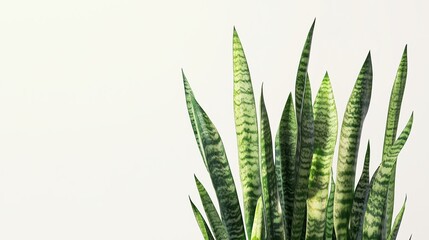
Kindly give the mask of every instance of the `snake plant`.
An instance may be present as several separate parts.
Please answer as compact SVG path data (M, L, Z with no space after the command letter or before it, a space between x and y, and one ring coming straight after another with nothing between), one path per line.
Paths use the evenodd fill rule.
M243 211L241 208L236 186L221 138L215 126L196 99L185 75L182 71L187 107L196 142L209 175L215 192L218 205L217 206L201 181L195 175L195 181L205 214L203 215L190 199L193 212L204 239L229 240L298 240L305 239L376 240L380 239L395 240L397 235L405 208L405 203L393 221L393 215L396 163L399 154L409 136L413 121L413 113L403 130L398 135L398 126L400 111L407 77L407 47L405 47L393 85L388 111L381 162L371 178L369 168L371 155L368 141L362 172L356 186L356 167L361 139L362 127L370 104L373 76L371 54L367 55L356 81L345 110L340 131L338 131L338 118L335 99L328 72L326 73L313 102L308 66L314 26L313 22L304 45L297 73L294 97L289 93L276 134L272 133L264 99L263 90L261 90L259 108L256 107L254 93L248 66L242 44L234 27L233 34L233 73L234 90L233 99L242 195ZM339 135L336 177L333 176L332 164L338 136ZM258 125L257 111L260 117Z

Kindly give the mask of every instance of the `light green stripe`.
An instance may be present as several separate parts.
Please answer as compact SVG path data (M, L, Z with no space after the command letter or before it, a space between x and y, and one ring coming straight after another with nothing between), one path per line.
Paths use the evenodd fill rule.
M262 195L258 200L255 212L255 216L254 218L252 232L251 236L251 240L261 240L265 239L264 236L264 230L265 232L264 225L264 213L263 215L264 210L262 198Z
M238 154L240 171L240 175L243 192L244 208L244 213L247 235L250 236L254 217L254 213L258 198L261 194L261 190L258 161L259 161L258 133L256 111L253 89L251 81L250 74L247 62L239 36L234 27L233 42L233 61L234 83L234 90L233 94L234 102L234 110L236 131L238 147Z

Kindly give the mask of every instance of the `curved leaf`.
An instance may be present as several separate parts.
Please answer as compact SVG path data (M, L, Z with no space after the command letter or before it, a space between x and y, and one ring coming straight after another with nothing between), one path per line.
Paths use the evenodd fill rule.
M258 200L255 212L255 216L254 218L252 232L251 236L251 240L261 240L265 239L264 236L264 213L263 215L264 210L262 198L262 195Z
M200 212L194 204L190 198L189 198L192 208L195 218L198 224L202 234L205 240L214 240L214 239L206 222Z
M192 104L195 115L195 123L201 136L201 141L207 161L208 170L214 187L219 204L222 219L227 229L228 235L230 240L234 239L241 240L245 239L245 235L243 222L240 207L234 182L222 141L217 130L207 115L192 95Z
M388 111L383 149L383 161L387 156L388 148L393 144L396 139L396 137L399 120L401 105L405 88L406 83L407 71L407 45L405 47L397 73L391 93ZM394 199L395 182L396 168L396 164L393 168L393 170L389 184L388 196L386 200L386 215L384 218L384 228L387 230L386 235L389 235L391 227L393 215Z
M391 231L387 240L396 240L397 235L399 230L402 219L405 209L407 198L405 198L403 205L400 211L396 217L393 226L392 231Z
M372 83L372 72L371 55L369 53L359 74L345 111L340 135L337 170L336 189L334 204L334 227L338 239L347 239L347 231L349 222L349 218L352 206L354 192L357 154L359 149L360 137L363 123L370 103Z
M234 27L233 40L233 61L234 83L234 91L233 95L234 101L234 110L236 131L238 146L238 152L241 182L243 191L244 209L244 213L247 235L250 236L251 234L255 208L259 197L261 195L261 191L258 160L259 161L258 133L256 111L253 89L251 81L250 74L247 62L239 36Z
M369 194L364 220L363 229L363 240L377 239L381 239L382 235L382 224L384 209L390 178L399 153L406 142L410 133L413 121L413 114L412 114L406 126L394 144L390 147L386 158L381 164L380 169L374 177L374 182Z
M312 239L319 240L323 238L326 215L326 209L328 198L328 194L331 168L337 136L338 128L337 112L333 93L328 74L326 73L315 100L314 107L314 150L310 173L308 186L307 209L307 223L306 240Z
M214 235L217 240L228 240L228 236L225 225L223 223L208 193L203 185L194 174L194 177L198 191L207 217L212 230L213 230Z
M369 141L368 141L363 170L357 186L355 191L353 203L350 218L350 227L349 234L351 240L360 240L362 237L362 233L363 219L366 206L366 202L369 189L369 175L370 153L370 145Z

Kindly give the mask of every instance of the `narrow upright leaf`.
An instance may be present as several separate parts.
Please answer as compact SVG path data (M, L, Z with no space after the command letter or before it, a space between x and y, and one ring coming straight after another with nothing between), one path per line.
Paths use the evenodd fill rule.
M198 129L195 122L195 112L193 108L192 101L192 97L194 96L193 92L185 75L182 69L182 74L184 85L185 92L185 96L188 112L193 130L196 141L203 160L206 167L207 169L207 162L204 151L201 141L201 134Z
M314 20L307 35L307 37L302 51L298 69L296 78L295 89L295 95L296 113L298 120L298 125L301 121L301 118L300 113L304 96L305 81L306 77L309 60L312 41L315 23L315 20Z
M262 196L258 199L258 200L255 212L255 215L253 223L253 227L251 236L251 240L264 240L264 230L265 232L264 225L264 210Z
M306 240L319 240L323 238L326 215L326 209L328 197L330 174L337 136L338 128L338 124L336 106L332 89L328 74L326 73L315 100L314 107L314 151L311 166L308 186L307 209L307 223Z
M219 204L222 219L227 229L228 235L230 240L234 239L241 240L245 240L245 235L243 222L240 207L234 182L222 141L217 130L207 115L192 95L192 105L195 115L195 123L200 133L202 146L207 160L207 166L216 194Z
M356 161L360 143L360 139L363 123L367 113L371 97L372 81L372 72L371 55L369 53L359 74L345 111L340 136L338 158L337 170L336 189L334 203L334 227L338 239L347 239L348 235L347 231L353 200L355 181L356 165Z
M279 240L284 239L284 228L282 215L278 206L280 205L277 188L277 181L273 156L273 148L271 131L268 117L265 105L263 93L263 87L261 92L261 111L260 140L261 168L262 190L262 194L265 212L265 226L267 230L267 239L274 239Z
M298 159L297 174L294 201L293 215L291 235L291 239L300 239L306 224L305 225L306 211L306 204L308 189L308 182L312 157L313 156L314 134L314 126L313 111L311 95L310 83L307 76L305 83L304 92L304 96L301 113L302 113L302 123L300 126L301 137L299 147L300 148L297 154Z
M213 237L207 224L197 207L194 204L190 198L189 198L194 215L199 227L204 238L204 240L214 240L214 237Z
M393 144L396 139L396 137L399 120L401 105L405 88L406 83L407 71L407 47L406 45L398 68L397 73L391 93L388 111L383 149L383 161L387 156L388 148ZM393 168L392 174L389 183L388 195L386 201L386 207L384 221L386 231L386 235L389 235L391 227L393 215L395 185L396 165Z
M382 162L378 172L374 177L374 182L371 188L368 199L367 206L364 218L363 233L363 240L381 239L382 235L382 230L383 224L382 224L385 202L387 195L389 181L399 153L406 142L410 133L413 121L413 113L408 121L408 122L404 129L398 138L389 149L387 156Z
M194 174L194 177L204 209L208 220L215 237L218 240L228 240L228 236L225 225L223 223L208 193L203 185Z
M256 111L254 96L248 65L242 45L238 35L234 27L233 42L233 61L234 83L234 110L236 131L238 147L238 153L240 171L240 175L243 192L244 208L244 213L247 235L251 235L254 213L258 199L261 194L260 178L258 161L259 161L258 133Z
M335 237L334 233L333 216L334 195L335 193L335 184L332 171L331 169L331 179L330 190L326 211L326 220L325 227L324 231L325 231L323 240L333 240Z
M366 201L369 189L369 175L370 153L370 145L369 141L368 141L363 170L357 186L355 192L354 197L350 219L350 230L349 234L351 240L360 240L362 237L362 233L363 219L366 205Z
M280 169L278 179L281 178L281 186L279 192L283 201L282 208L283 218L285 219L286 231L286 236L290 236L291 227L295 187L295 179L296 175L295 168L295 158L297 142L297 124L294 106L291 93L289 94L281 118L278 130L276 136L276 163L278 163Z
M407 199L406 197L402 207L400 211L396 217L393 226L392 231L391 231L387 240L396 240L397 235L399 230L402 219L405 209Z

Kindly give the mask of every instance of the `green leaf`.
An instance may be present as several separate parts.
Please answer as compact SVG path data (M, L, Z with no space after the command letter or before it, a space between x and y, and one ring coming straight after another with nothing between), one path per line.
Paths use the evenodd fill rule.
M405 198L403 205L400 211L396 217L394 222L392 230L389 235L388 240L396 240L397 235L399 230L402 219L405 209L407 198Z
M195 119L195 124L201 137L201 142L207 162L208 169L218 200L222 219L227 229L228 235L230 240L241 240L245 239L245 235L243 222L240 207L234 182L222 141L217 130L207 115L192 95L192 103Z
M353 203L350 218L350 229L349 231L350 239L355 240L362 238L362 233L363 219L366 206L366 202L370 185L369 180L369 175L370 153L370 145L369 141L368 141L363 170L357 186L355 191Z
M185 93L185 97L189 116L193 130L196 141L203 160L206 167L207 169L207 162L204 151L201 141L201 134L196 126L195 119L195 111L193 108L192 101L192 97L194 96L193 92L185 75L182 68L182 74L184 85Z
M214 237L213 237L207 224L200 212L194 204L190 198L189 198L192 208L195 218L198 224L202 234L205 240L214 240Z
M286 227L286 236L290 236L292 221L293 204L294 200L295 184L295 179L296 175L295 170L295 158L297 142L297 125L295 111L292 96L293 95L289 94L281 118L278 130L276 136L276 162L279 169L278 180L280 177L280 184L279 191L280 197L283 201L282 206L282 211Z
M292 222L291 239L300 239L303 232L303 228L305 228L306 204L308 189L308 182L312 157L313 156L314 134L314 124L312 103L311 94L310 82L307 76L305 83L304 92L304 97L301 112L302 113L301 117L302 123L299 130L301 138L298 139L297 156L298 160L297 173L294 201L293 218Z
M203 185L194 174L194 177L199 194L207 217L212 230L213 230L214 235L217 240L228 240L228 234L226 228L221 219L208 193Z
M408 121L408 122L404 129L394 144L390 147L386 158L382 162L379 170L374 177L374 182L369 194L366 211L364 216L363 235L363 240L377 239L381 239L382 235L382 224L384 209L390 178L399 153L406 142L410 133L413 121L413 113Z
M251 240L261 240L265 239L264 236L264 213L263 215L264 210L262 196L258 199L258 200L255 212L255 216L254 218L252 232L251 236Z
M399 121L401 105L405 88L406 83L407 71L407 45L405 47L397 73L391 93L388 111L383 149L383 161L387 157L387 153L389 148L393 144L396 139L397 130ZM384 221L386 231L386 235L389 235L391 227L393 215L394 201L395 180L396 170L396 164L393 168L393 170L389 184L388 195L386 203L386 216L384 217Z
M314 107L314 151L311 166L308 186L307 211L307 223L306 240L319 240L323 238L326 215L326 209L328 198L329 185L332 162L337 137L338 125L337 112L333 93L328 74L326 73L315 100Z
M330 190L326 211L326 219L324 231L324 240L331 240L335 238L333 220L333 207L334 203L335 185L332 170L331 171L331 179Z
M233 42L233 61L234 83L234 90L233 94L234 102L234 110L236 131L238 146L238 153L240 171L240 175L243 192L244 208L244 213L247 235L250 236L251 234L255 208L259 197L261 193L260 177L258 161L259 161L258 133L256 111L253 89L251 81L250 74L247 62L239 36L234 27Z
M296 113L298 121L298 125L300 124L301 120L301 116L300 111L302 107L302 104L304 96L305 81L308 67L309 60L312 41L315 23L315 18L307 35L307 37L302 51L298 69L296 78L295 89L295 99L296 109L297 113Z
M273 156L273 148L271 131L268 117L265 105L263 93L263 87L261 87L261 110L260 141L261 171L262 195L265 212L265 226L267 230L267 239L275 239L279 240L284 239L284 230L283 219L280 210L280 202L278 196L277 185L277 181Z
M347 231L348 227L350 214L352 207L355 183L356 165L356 161L360 143L360 139L363 123L368 110L371 96L372 80L372 71L371 56L369 52L360 72L351 95L344 114L340 136L337 168L336 189L334 204L334 227L338 239L347 239L348 235Z

